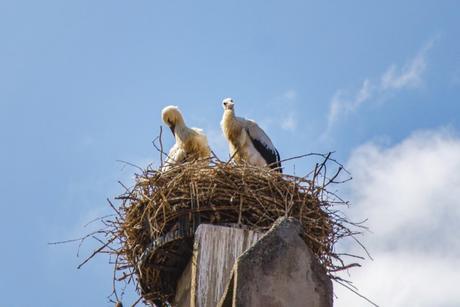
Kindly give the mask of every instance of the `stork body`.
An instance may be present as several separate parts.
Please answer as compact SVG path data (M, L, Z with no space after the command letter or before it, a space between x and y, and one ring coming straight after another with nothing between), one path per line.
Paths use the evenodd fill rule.
M165 171L172 167L175 163L182 163L186 161L190 161L209 158L211 154L206 135L204 134L203 130L196 128L190 128L186 126L182 115L177 106L169 106L162 110L162 118L165 124L169 126L175 138L176 142L170 150L162 170Z
M223 101L224 112L221 124L222 131L229 144L230 154L238 164L244 162L257 166L268 166L281 172L281 166L279 153L267 135L258 125L255 121L235 116L233 99L228 98Z

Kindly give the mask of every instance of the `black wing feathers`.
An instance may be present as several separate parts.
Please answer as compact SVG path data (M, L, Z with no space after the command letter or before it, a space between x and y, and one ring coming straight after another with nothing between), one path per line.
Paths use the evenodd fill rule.
M281 173L282 173L282 170L280 160L280 156L276 148L271 149L264 145L263 143L256 139L252 137L248 130L247 132L253 144L256 149L266 161L269 167L273 169L275 169Z

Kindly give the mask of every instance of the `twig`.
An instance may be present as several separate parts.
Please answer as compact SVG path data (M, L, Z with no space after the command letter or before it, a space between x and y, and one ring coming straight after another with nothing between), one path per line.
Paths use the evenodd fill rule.
M163 152L162 134L162 126L160 126L159 140L160 146L160 152ZM160 165L162 168L163 164L163 156L164 155L160 154Z
M50 242L46 244L50 245L55 245L71 243L81 241L98 233L102 233L101 229L96 231L92 232L91 233L84 236L80 238L75 239L71 239L62 241Z
M79 269L91 259L97 254L100 252L110 244L117 238L115 237L113 237L105 244L99 248L94 251L90 256L79 265L78 265L77 269Z
M163 159L162 155L166 156L167 158L168 154L167 154L163 151L162 138L162 128L160 125L160 132L159 136L155 137L152 143L155 148L160 154L161 167L162 165L163 167ZM160 146L159 148L156 144L156 140L159 140Z
M379 307L379 305L378 305L363 295L361 294L357 291L351 287L340 281L341 280L334 279L334 281L351 291L355 294L357 295L368 302L372 305L376 307Z
M122 217L121 213L116 208L110 200L108 197L107 200L111 208L116 212L119 217Z
M142 299L142 295L141 297L139 297L137 301L134 302L131 306L131 307L135 307Z
M136 168L140 170L142 173L143 169L141 167L133 163L127 161L121 160L116 160L116 162L122 163Z

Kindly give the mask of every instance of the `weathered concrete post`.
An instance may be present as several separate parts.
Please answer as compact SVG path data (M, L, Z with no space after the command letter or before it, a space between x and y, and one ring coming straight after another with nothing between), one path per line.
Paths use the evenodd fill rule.
M208 225L202 225L198 228L195 238L194 256L178 284L176 299L176 306L181 307L281 307L287 306L294 307L331 307L333 303L332 282L327 276L322 266L317 262L312 253L300 236L301 226L295 219L285 218L280 218L266 234L262 235L251 231L227 227Z
M179 307L215 307L224 293L226 287L234 264L239 256L259 239L264 234L251 231L232 227L228 227L206 224L202 224L197 229L195 235L194 249L192 259L186 268L178 283L176 292L175 305Z
M333 295L332 282L327 276L325 271L315 258L300 236L301 226L295 219L281 218L273 226L258 242L239 257L232 272L231 280L219 305L221 307L248 307L261 306L270 307L331 307L333 303Z

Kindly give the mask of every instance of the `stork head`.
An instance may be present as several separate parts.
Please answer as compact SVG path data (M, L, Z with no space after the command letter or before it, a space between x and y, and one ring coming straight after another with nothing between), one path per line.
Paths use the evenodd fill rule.
M234 108L234 103L232 98L228 98L224 99L222 103L224 110L233 110Z
M162 118L164 123L169 126L169 127L174 135L175 135L175 127L179 125L184 125L184 121L181 113L178 107L176 106L166 106L162 111Z

